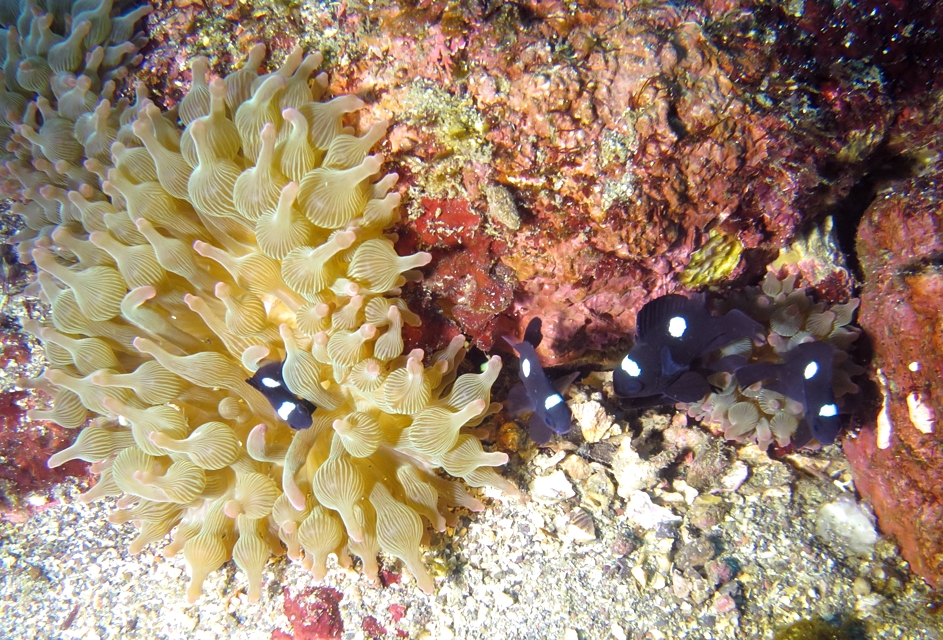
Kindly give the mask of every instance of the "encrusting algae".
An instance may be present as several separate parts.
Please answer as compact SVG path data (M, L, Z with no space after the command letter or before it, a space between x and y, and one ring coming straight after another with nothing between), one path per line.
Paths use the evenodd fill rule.
M259 76L264 47L253 47L242 69L210 81L206 58L192 60L193 84L175 113L162 113L138 85L135 103L114 97L115 85L138 60L143 40L133 24L150 10L142 6L115 18L112 0L77 0L65 14L60 2L0 3L6 52L0 123L8 137L5 183L26 226L15 238L22 260L36 263L39 295L52 306L51 326L28 322L25 328L44 341L49 366L44 380L20 382L53 391L52 406L29 415L81 430L74 444L50 458L50 467L78 458L90 462L99 479L81 500L118 497L114 523L132 522L141 530L130 547L136 552L172 533L163 555L184 554L190 577L188 600L199 598L205 577L231 558L248 577L250 601L260 599L263 566L284 550L321 579L332 552L343 567L358 555L364 574L376 579L380 551L402 560L426 593L434 588L419 553L427 522L440 532L456 520L449 507L484 508L457 483L435 475L439 468L475 487L517 490L492 469L508 461L505 453L486 453L478 439L462 431L498 411L489 394L502 363L494 356L478 374L456 375L465 352L461 336L431 358L418 349L405 353L401 330L420 321L399 297L400 287L431 259L425 252L399 257L384 230L397 221L396 175L380 175L382 156L368 154L386 130L381 122L359 137L343 125L343 116L364 106L350 94L321 101L327 78L315 74L322 56L294 50L278 71ZM291 393L317 406L310 428L294 431L248 379L262 364L283 360L282 379Z

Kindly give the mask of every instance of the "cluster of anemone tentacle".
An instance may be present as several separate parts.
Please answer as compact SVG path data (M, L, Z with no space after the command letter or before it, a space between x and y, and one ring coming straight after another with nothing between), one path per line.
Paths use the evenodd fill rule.
M845 303L830 306L815 302L806 291L795 287L796 275L789 275L780 280L774 272L769 272L761 287L748 287L730 298L727 307L741 310L767 327L766 340L761 346L746 338L733 343L720 350L717 357L741 355L751 362L779 363L785 354L798 345L813 340L825 341L836 347L832 384L834 393L840 405L842 396L858 390L850 378L864 371L848 357L848 352L861 330L850 325L860 300L854 298ZM719 390L693 403L678 403L676 407L706 425L720 431L726 439L740 442L751 441L765 449L774 442L781 447L789 445L806 411L802 402L767 388L762 381L741 389L734 374L721 372L709 376L708 381Z
M92 462L99 481L82 499L119 497L112 522L133 522L141 531L131 545L135 552L172 534L163 555L183 553L191 579L188 596L195 601L206 577L231 557L248 577L250 600L260 598L263 569L271 555L286 552L323 578L329 553L343 565L359 555L364 573L375 578L380 551L403 560L426 592L433 588L419 553L427 522L439 532L456 519L450 507L484 508L457 483L436 475L439 468L471 485L516 489L494 471L508 456L489 452L464 427L476 425L498 409L489 394L502 363L494 356L480 373L457 374L465 352L462 337L431 357L418 349L404 354L403 325L420 323L398 294L430 255L399 256L386 229L397 220L396 175L380 175L382 157L368 154L386 132L382 121L358 138L342 121L364 103L350 94L322 101L327 78L316 74L322 56L294 50L276 72L258 75L265 48L257 44L237 72L210 80L207 59L192 60L193 84L174 114L162 112L138 85L135 102L114 99L114 78L136 60L139 38L128 42L145 7L114 18L111 0L78 0L61 15L62 3L28 1L14 17L3 4L0 16L8 24L5 92L0 97L11 154L4 166L8 185L14 185L25 227L15 238L22 258L38 268L37 292L51 307L51 324L26 323L45 346L49 367L42 379L20 381L51 395L51 407L30 414L81 431L73 445L49 459L51 467L76 458ZM284 361L282 377L292 393L318 406L309 428L294 432L246 378L269 359Z

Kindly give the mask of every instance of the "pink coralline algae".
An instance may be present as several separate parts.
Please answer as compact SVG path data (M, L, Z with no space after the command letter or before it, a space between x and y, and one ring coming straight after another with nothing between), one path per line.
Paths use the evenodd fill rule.
M925 161L943 152L940 106L934 105L925 110L905 109L891 143L892 150L910 161L917 175L885 186L865 213L858 231L857 250L865 281L859 322L873 342L881 407L874 407L875 418L856 437L845 440L844 449L852 465L857 488L872 502L882 531L895 537L911 567L937 589L943 587L943 434L939 421L943 414L943 276L938 259L943 253L943 224L939 212L943 198L940 168Z
M339 640L345 631L339 605L344 595L338 591L328 587L316 587L306 589L292 598L288 588L284 588L284 609L292 628L292 633L288 634L278 630L273 633L272 640Z
M67 446L74 438L74 433L48 421L35 422L27 419L25 405L31 400L26 391L5 391L0 394L0 517L16 521L24 520L31 511L30 504L21 500L30 493L44 490L70 476L84 476L86 464L74 461L55 469L49 469L44 462L51 454Z
M447 229L449 214L444 208L437 239L420 239L419 248L427 250L464 235L459 258L432 263L434 272L423 285L432 303L430 313L441 313L488 349L496 332L521 332L522 326L508 326L538 314L544 318L547 337L540 353L551 364L564 363L607 348L633 331L636 311L651 298L679 288L678 277L713 229L737 239L746 249L741 267L731 275L761 274L762 263L795 234L805 209L823 191L815 158L821 138L796 130L786 112L768 108L744 96L736 85L744 62L766 52L738 57L719 48L702 9L626 3L580 3L574 8L551 2L501 8L486 15L428 2L423 20L389 21L390 37L384 49L397 61L394 75L374 76L363 86L380 97L376 107L383 115L411 82L440 79L451 68L451 94L468 97L485 123L481 130L466 132L488 150L488 163L472 158L454 170L462 185L454 191L483 222L483 232L469 238L464 219ZM402 163L405 185L427 186L415 158L434 169L464 149L424 122L394 121L392 159ZM462 24L446 40L454 65L409 64L415 45L437 20ZM511 194L521 221L519 227L502 225L488 216L488 190L498 184ZM525 18L531 29L511 28ZM429 215L424 201L417 218Z
M799 218L794 201L811 182L807 170L786 165L794 146L781 122L760 113L739 98L733 84L719 64L719 55L690 14L667 6L572 15L559 29L566 34L565 57L548 46L548 32L506 39L506 50L470 45L468 56L475 59L467 86L494 123L487 139L495 146L493 179L511 185L522 209L531 213L530 223L507 241L507 252L498 258L513 269L521 282L513 311L521 316L540 315L548 319L549 361L564 361L611 344L613 337L632 332L636 310L649 298L672 290L691 253L707 239L706 230L717 226L736 236L749 227L740 239L749 250L764 241L781 242L793 232ZM481 26L489 35L472 43L498 38L499 24ZM552 20L541 22L542 31L553 32Z
M402 229L403 236L397 248L401 251L413 251L421 246L433 255L433 263L424 279L424 289L436 306L454 320L462 330L478 337L478 347L490 349L500 313L510 305L517 282L511 269L491 259L495 252L501 250L501 242L490 237L483 231L481 215L474 211L467 200L422 198L421 203L421 215ZM453 325L442 330L425 332L434 340L429 346L436 347L444 346L458 332ZM420 305L426 309L429 322L442 324L438 313L429 313L430 304Z

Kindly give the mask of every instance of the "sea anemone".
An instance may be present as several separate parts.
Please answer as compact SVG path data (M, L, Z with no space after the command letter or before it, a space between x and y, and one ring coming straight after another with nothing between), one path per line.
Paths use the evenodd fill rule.
M718 356L742 356L752 362L778 363L784 354L803 342L818 340L829 342L836 347L832 386L840 406L842 397L858 390L850 378L864 371L849 358L848 352L861 330L850 325L860 300L853 298L843 304L829 305L814 302L805 290L795 288L796 275L780 278L770 270L761 287L748 287L728 301L726 310L739 309L768 328L765 343L759 346L749 339L737 341L720 350ZM762 381L743 389L731 373L715 373L707 379L719 390L694 403L678 403L677 407L707 426L717 429L729 440L754 442L765 450L773 442L782 447L789 445L805 413L805 408L801 402L764 387Z
M321 101L327 77L315 74L322 57L295 49L275 73L256 73L265 49L257 44L240 70L210 81L206 58L192 60L193 84L174 113L162 113L139 84L134 104L114 98L114 81L138 60L133 27L147 7L113 18L110 0L77 0L68 16L24 6L19 15L0 15L9 28L2 125L8 128L6 179L26 227L14 237L22 260L36 263L39 294L51 307L51 324L27 323L45 345L49 367L43 376L55 393L50 407L31 414L80 431L73 445L51 457L50 467L76 459L92 462L99 479L81 500L118 497L113 523L133 522L140 531L130 546L135 552L172 534L163 555L183 553L189 574L188 599L198 599L205 577L231 558L248 578L249 600L258 601L267 559L284 551L323 578L329 553L346 567L354 553L368 576L376 579L378 552L401 559L426 593L434 587L419 554L427 523L440 532L457 520L450 507L484 508L456 482L438 475L439 468L470 485L517 491L492 468L508 461L504 453L489 453L463 428L477 425L500 407L489 399L502 360L493 356L479 373L458 374L466 350L461 336L431 356L418 349L404 353L402 326L420 323L399 296L402 288L431 257L424 252L400 257L385 230L398 220L396 174L381 175L382 156L368 154L386 130L381 121L359 138L343 121L364 103L350 94ZM293 431L247 378L269 360L283 362L282 377L290 392L317 406L310 428Z

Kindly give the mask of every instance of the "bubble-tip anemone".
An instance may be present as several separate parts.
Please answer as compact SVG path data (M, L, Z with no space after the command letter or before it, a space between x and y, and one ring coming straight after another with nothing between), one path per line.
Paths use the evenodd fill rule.
M398 296L411 271L430 262L428 253L399 256L383 230L398 220L395 175L380 175L381 156L368 154L387 129L381 121L359 138L343 124L343 116L364 106L354 95L320 101L327 79L315 74L322 56L294 50L277 72L257 75L264 48L255 46L242 69L210 81L206 58L192 60L193 84L174 115L160 112L138 85L135 103L115 99L113 81L136 62L132 26L148 9L110 17L111 2L76 1L72 21L34 16L31 3L5 22L21 21L26 38L9 31L6 83L2 124L11 129L4 175L26 228L15 237L22 259L37 264L40 296L52 306L51 326L26 326L44 342L50 366L44 377L56 394L51 407L31 414L81 431L73 445L51 457L50 467L75 459L92 462L99 479L81 500L118 497L113 523L133 522L140 531L130 546L136 552L171 535L163 555L183 553L190 577L188 600L198 599L205 577L231 558L248 578L249 600L258 601L267 559L284 551L322 578L332 552L345 567L354 553L368 577L377 578L379 552L401 559L426 593L434 587L419 554L426 525L441 531L457 520L450 507L484 508L457 483L436 475L439 468L473 486L517 490L492 469L508 461L504 453L486 453L478 440L463 432L497 410L489 394L502 362L494 356L479 373L457 374L465 352L462 337L431 357L419 349L403 354L402 327L420 322ZM283 379L290 392L317 405L310 428L294 432L246 379L265 359L284 361ZM81 69L99 50L111 66Z

